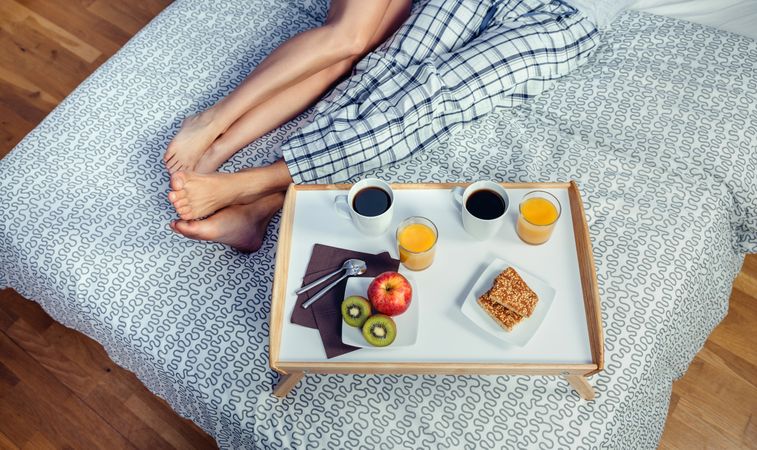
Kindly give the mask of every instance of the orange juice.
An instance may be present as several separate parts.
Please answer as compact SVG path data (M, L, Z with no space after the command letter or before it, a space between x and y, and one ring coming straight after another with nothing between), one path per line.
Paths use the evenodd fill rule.
M519 236L524 242L536 245L544 243L550 238L556 222L560 215L559 206L559 202L552 195L542 191L535 191L526 195L520 205L520 211L517 223L516 230Z
M428 267L432 264L435 253L435 246L437 239L437 234L436 229L432 222L420 217L412 217L405 220L397 229L397 240L400 260L405 267L411 270L422 270Z

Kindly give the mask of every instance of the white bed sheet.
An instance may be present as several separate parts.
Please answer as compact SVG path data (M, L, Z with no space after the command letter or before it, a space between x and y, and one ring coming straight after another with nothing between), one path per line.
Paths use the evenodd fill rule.
M757 0L636 0L630 5L630 9L689 21L717 28L726 31L757 39Z

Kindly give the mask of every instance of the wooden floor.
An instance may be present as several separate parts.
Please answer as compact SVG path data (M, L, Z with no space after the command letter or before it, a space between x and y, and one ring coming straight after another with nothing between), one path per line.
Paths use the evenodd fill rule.
M178 448L215 448L215 442L192 423L177 416L163 401L153 395L130 373L114 365L99 344L53 321L38 305L9 290L0 292L0 448ZM5 154L88 75L170 2L166 0L0 0L0 158ZM669 417L660 447L665 448L757 448L757 256L750 256L735 284L728 316L712 335L683 378L675 383Z
M100 345L90 339L55 322L36 304L24 299L12 291L0 291L0 448L44 449L48 448L111 449L216 448L215 441L190 421L181 418L163 401L146 390L133 374L114 365ZM170 0L0 0L0 158L30 131L72 90L168 4Z
M660 447L666 449L694 449L701 448L720 449L757 448L757 255L748 255L731 295L728 315L709 337L704 347L697 355L683 378L675 382L668 416Z

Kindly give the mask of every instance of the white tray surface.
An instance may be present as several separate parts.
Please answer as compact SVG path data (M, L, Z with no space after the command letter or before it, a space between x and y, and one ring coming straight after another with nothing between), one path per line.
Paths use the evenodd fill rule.
M518 205L523 195L534 189L508 189L510 204L505 223L497 235L488 241L477 241L470 237L462 227L459 208L455 207L450 191L445 189L395 189L395 211L392 226L383 236L367 237L359 233L349 220L337 216L332 205L335 195L344 195L347 191L298 191L295 212L279 360L284 362L384 362L509 363L545 363L588 364L592 362L567 190L561 189L546 189L558 198L562 206L562 214L549 242L540 246L529 246L518 239L515 229ZM439 231L439 241L435 261L429 269L419 272L411 272L420 295L420 319L417 344L407 347L359 350L331 359L327 359L317 330L293 324L289 320L296 300L294 292L301 284L313 245L317 243L366 252L377 253L388 250L393 257L398 258L394 234L397 225L405 218L414 215L425 216L435 223ZM482 271L496 257L508 260L547 281L556 291L554 303L535 336L523 347L513 346L494 338L463 316L460 310L466 296ZM342 261L334 261L336 268ZM400 272L407 271L400 265Z

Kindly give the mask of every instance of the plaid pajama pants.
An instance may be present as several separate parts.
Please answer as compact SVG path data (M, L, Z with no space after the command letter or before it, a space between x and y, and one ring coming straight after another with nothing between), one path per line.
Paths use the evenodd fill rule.
M586 61L598 44L598 30L588 18L561 0L427 0L415 5L409 19L392 37L358 63L352 75L317 104L313 121L293 133L281 146L282 154L295 183L332 183L344 181L368 170L396 162L419 150L443 142L461 125L488 113L498 106L509 107L516 106L549 88L555 80L571 72Z

